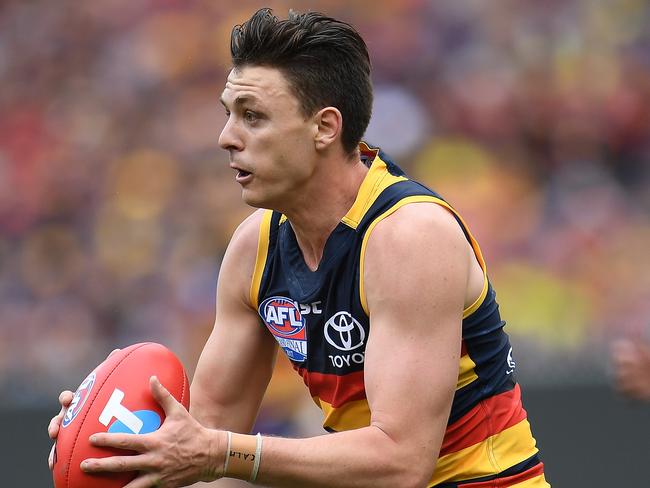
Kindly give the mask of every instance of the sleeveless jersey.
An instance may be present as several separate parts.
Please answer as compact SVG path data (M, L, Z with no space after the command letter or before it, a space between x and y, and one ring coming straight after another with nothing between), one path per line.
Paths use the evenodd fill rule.
M361 143L362 158L370 168L360 188L354 204L328 238L318 270L312 271L306 266L291 226L283 215L267 209L261 223L256 264L250 291L251 302L258 310L264 324L277 340L308 388L313 399L323 412L325 429L331 432L360 428L370 425L370 413L364 386L365 347L372 328L364 290L364 257L367 241L375 225L404 205L416 202L429 202L445 207L454 215L469 242L484 273L484 285L481 296L463 312L461 354L457 386L445 435L430 487L449 488L460 486L478 488L513 486L531 488L546 487L542 464L521 401L520 390L513 376L515 365L509 340L504 331L493 289L487 277L486 268L479 246L456 211L435 192L410 179L381 152Z

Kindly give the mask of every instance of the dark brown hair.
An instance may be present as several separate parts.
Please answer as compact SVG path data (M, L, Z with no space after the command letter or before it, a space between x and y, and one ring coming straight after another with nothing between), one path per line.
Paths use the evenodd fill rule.
M249 66L266 66L280 69L295 92L306 118L327 106L337 107L343 117L342 144L345 151L352 152L360 141L369 123L372 107L372 87L370 77L371 66L366 44L359 34L351 25L316 12L300 13L290 11L287 20L279 20L268 7L257 11L248 21L234 27L231 34L231 54L234 69Z

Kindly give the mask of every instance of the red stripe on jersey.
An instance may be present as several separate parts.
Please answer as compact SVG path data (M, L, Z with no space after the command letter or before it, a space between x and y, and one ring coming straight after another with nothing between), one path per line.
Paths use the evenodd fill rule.
M491 479L493 480L465 484L461 484L462 488L502 488L513 487L520 483L541 475L544 473L544 465L541 461L540 463L527 470L512 476L501 478Z
M480 402L466 414L448 427L441 447L440 456L452 453L476 444L514 425L527 418L526 412L522 406L520 388L518 384L511 390L494 396Z
M467 354L467 350L465 340L462 340L461 343L461 351L460 355L461 357Z
M318 397L331 405L332 407L337 408L350 401L362 400L366 398L364 382L363 371L356 372L341 376L333 374L325 374L314 372L310 372L303 368L295 368L300 375L313 396Z

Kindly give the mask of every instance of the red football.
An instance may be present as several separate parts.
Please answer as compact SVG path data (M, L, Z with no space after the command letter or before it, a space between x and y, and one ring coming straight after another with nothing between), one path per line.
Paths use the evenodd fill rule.
M189 405L189 384L182 363L169 349L158 343L139 343L117 351L93 370L80 385L63 419L56 443L53 472L55 488L121 488L137 476L135 472L95 475L89 475L80 470L80 463L87 458L98 458L124 454L129 451L94 447L89 442L89 436L98 432L148 433L157 430L164 420L164 412L152 395L149 384L150 377L155 375L173 396L188 409Z

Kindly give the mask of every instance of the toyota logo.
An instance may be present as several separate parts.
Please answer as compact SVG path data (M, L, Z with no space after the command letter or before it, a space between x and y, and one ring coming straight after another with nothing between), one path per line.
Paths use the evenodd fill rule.
M327 342L336 348L342 351L350 351L356 349L364 344L365 336L365 331L359 322L349 313L344 311L339 311L325 323L324 334Z

